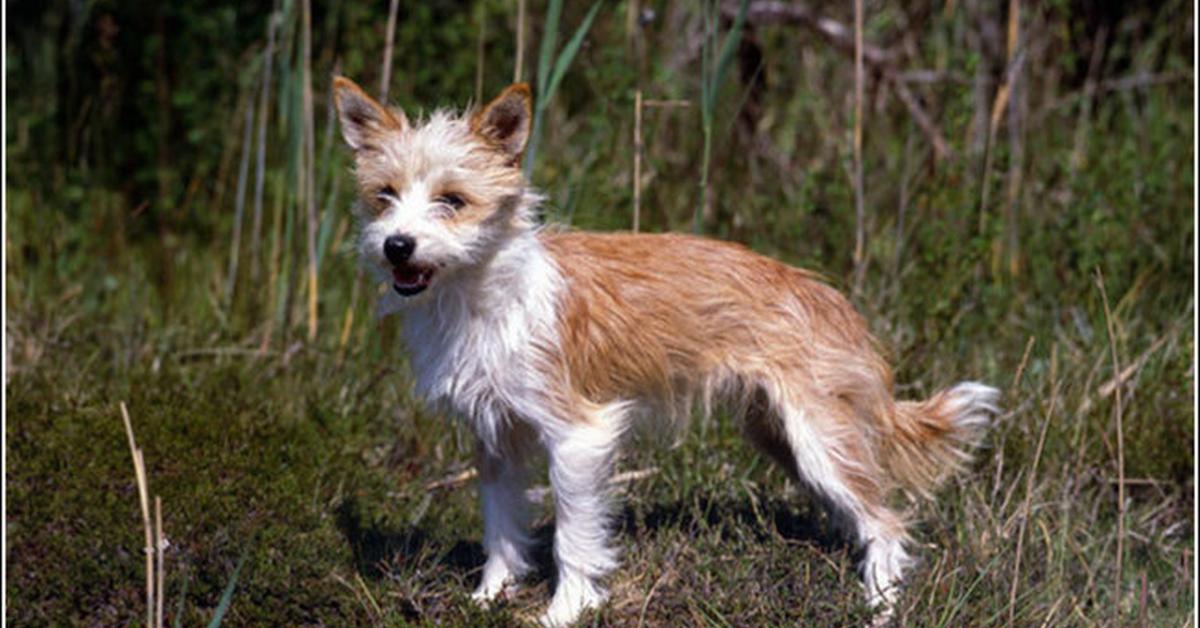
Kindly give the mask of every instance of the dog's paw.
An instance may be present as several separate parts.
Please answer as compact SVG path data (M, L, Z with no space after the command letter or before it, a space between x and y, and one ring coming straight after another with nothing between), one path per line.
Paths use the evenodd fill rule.
M608 597L607 591L588 580L580 578L560 581L548 610L539 618L539 624L546 628L561 628L572 625L586 610L598 608L604 604Z
M520 564L516 569L510 564L494 556L488 560L484 567L479 586L471 595L472 600L481 607L487 607L493 602L518 589L520 579L525 570Z
M889 606L880 609L874 614L869 623L866 624L867 628L887 628L896 625L893 608Z
M470 596L473 602L478 606L482 608L488 608L494 603L502 600L514 593L519 589L519 585L511 579L508 579L493 583L482 583Z

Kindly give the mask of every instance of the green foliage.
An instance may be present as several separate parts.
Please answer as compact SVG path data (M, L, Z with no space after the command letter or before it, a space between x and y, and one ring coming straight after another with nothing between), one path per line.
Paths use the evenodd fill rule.
M701 221L705 210L709 204L711 191L709 187L714 118L718 92L723 82L730 61L740 41L748 6L748 0L741 0L732 26L718 53L716 47L718 2L705 3L705 33L701 55L702 60L700 105L704 143L700 174L701 201L697 204L692 229L697 233L701 232Z
M537 85L532 131L525 157L524 171L528 178L532 173L540 138L544 114L549 106L562 79L579 50L601 6L601 2L595 2L571 38L553 62L553 70L551 66L557 37L557 29L562 7L562 0L550 0L546 21L546 30L543 35L539 58Z
M222 593L216 609L211 620L207 623L208 628L219 628L222 624L227 613L233 601L233 596L240 573L245 563L246 556L244 553L239 559L230 576L227 584Z

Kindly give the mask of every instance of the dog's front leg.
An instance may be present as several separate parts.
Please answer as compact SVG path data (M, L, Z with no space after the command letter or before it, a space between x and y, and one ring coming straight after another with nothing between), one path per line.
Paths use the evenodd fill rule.
M476 462L480 475L479 489L484 523L484 549L487 556L480 584L472 596L478 603L486 603L495 599L528 571L527 550L531 542L528 532L529 506L525 492L527 480L527 449L513 444L503 452L490 451L481 441L477 445Z
M547 438L550 481L555 498L556 516L554 552L558 570L558 579L552 602L540 622L546 626L565 626L575 621L584 610L600 606L608 595L599 580L617 565L617 553L608 543L608 501L606 489L621 429L619 419L598 412L589 423L563 427Z

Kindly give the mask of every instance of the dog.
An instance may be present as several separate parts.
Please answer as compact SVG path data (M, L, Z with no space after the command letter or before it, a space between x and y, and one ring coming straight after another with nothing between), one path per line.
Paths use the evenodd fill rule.
M611 505L605 489L622 438L633 424L657 418L678 425L720 403L742 419L748 439L819 497L863 550L862 571L867 598L881 619L889 617L909 560L905 519L888 505L887 495L898 486L927 496L944 477L963 467L997 410L998 390L979 383L963 382L922 401L894 400L892 375L863 319L843 296L814 274L754 253L739 245L679 234L584 233L540 226L536 213L542 200L519 168L531 125L531 92L526 84L514 84L482 107L461 114L440 110L411 122L402 110L381 105L348 78L336 77L333 86L342 134L353 154L361 229L357 244L363 265L393 285L381 304L384 313L401 313L417 392L424 400L461 418L475 434L486 560L474 599L487 605L530 570L526 485L530 455L544 450L555 507L554 555L558 582L541 624L563 627L606 600L603 578L619 564L607 527Z

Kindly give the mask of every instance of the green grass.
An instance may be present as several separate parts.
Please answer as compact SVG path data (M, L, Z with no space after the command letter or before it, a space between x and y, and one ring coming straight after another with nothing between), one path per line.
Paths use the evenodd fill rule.
M237 32L248 60L260 58L264 21L245 26L229 6L205 21L177 19L179 53L222 62L172 101L187 132L157 165L154 128L136 128L107 163L100 148L122 136L121 118L83 118L66 138L73 88L56 92L57 48L22 36L7 49L10 82L31 86L10 98L6 203L6 329L11 357L5 409L7 618L14 625L130 625L144 616L143 534L135 480L117 404L127 401L154 493L164 501L167 623L207 624L244 556L224 625L508 625L540 614L552 588L550 503L535 521L538 570L514 600L486 613L468 603L482 564L481 523L472 482L428 488L470 467L470 434L416 404L394 325L372 319L373 285L356 290L347 180L345 153L334 146L322 164L318 196L333 211L323 224L319 338L304 338L303 226L291 193L297 81L278 81L272 94L259 282L251 281L244 258L231 304L225 297L236 176L219 177L222 154L235 172L242 140L237 90L260 83L258 63L236 64L230 51L204 45L206 29ZM994 149L989 206L979 229L979 157L971 148L971 86L953 81L915 87L959 156L935 163L919 130L893 96L868 94L865 134L867 269L858 305L891 354L901 398L913 398L968 377L1002 387L1006 410L969 471L924 503L894 498L913 518L915 566L898 611L907 626L1022 625L1183 625L1193 613L1194 337L1192 83L1181 79L1101 94L1084 122L1081 83L1071 79L1077 40L1073 16L1044 10L1028 64L1020 189L1013 214L1004 212L1013 146L1003 125ZM611 578L612 603L585 621L601 625L857 625L867 619L853 552L809 499L741 441L738 426L720 418L671 438L638 437L618 469L656 471L624 485L614 524L623 565ZM855 222L848 176L850 58L795 27L756 27L742 37L763 47L767 88L755 97L731 70L711 103L713 212L703 230L849 283ZM633 73L625 44L623 7L599 11L548 108L535 176L549 195L547 215L588 229L629 226ZM472 92L476 45L464 14L431 2L404 15L397 37L396 99L410 109L465 102ZM647 111L643 230L691 230L704 142L700 110ZM316 7L314 76L324 76L338 57L345 72L370 86L381 38L374 9ZM646 97L697 98L700 58L673 67L698 16L671 4L644 31ZM1182 50L1182 3L1140 21L1151 35L1136 43L1128 29L1113 30L1105 77L1194 71ZM970 73L981 60L962 37L974 21L935 5L904 65ZM1137 365L1122 390L1127 510L1122 578L1116 582L1117 490L1114 373L1096 271L1105 277L1120 366ZM510 75L509 4L491 3L485 91L496 91ZM867 39L897 40L898 8L868 6ZM325 154L323 85L318 81L318 154ZM583 24L588 6L564 8L563 24ZM294 76L293 52L281 52L275 67ZM761 113L748 134L737 117L753 108ZM278 242L278 276L270 282L272 242ZM345 346L339 342L347 309L354 314ZM134 53L153 60L150 37ZM153 65L139 75L153 94Z
M478 612L466 600L481 567L480 522L472 484L429 490L427 484L457 473L469 465L468 434L413 404L403 363L367 329L341 364L325 347L300 347L290 357L188 353L188 347L225 347L200 328L150 327L134 319L83 319L78 298L47 313L31 336L17 336L17 369L8 390L9 619L18 624L123 623L138 617L141 600L141 529L134 482L116 402L127 400L147 463L152 492L163 497L165 530L173 546L167 555L167 609L175 608L186 581L185 626L210 618L239 556L248 556L227 619L230 625L340 623L506 623L538 613L550 593L550 510L537 520L539 570L527 589L495 613ZM1107 624L1117 593L1113 588L1115 472L1104 442L1111 441L1111 400L1099 400L1087 414L1078 410L1108 373L1102 320L1091 318L1092 342L1069 330L1035 344L1020 383L1008 391L1006 414L972 472L915 509L918 565L902 603L902 617L920 625L998 624L1006 618L1018 528L1033 449L1055 386L1060 390L1034 487L1016 603L1017 623ZM849 625L865 618L852 553L808 500L740 440L736 426L720 419L709 428L689 430L674 449L646 436L627 452L620 469L658 468L657 474L628 483L616 522L624 566L612 577L613 603L593 618L604 625L693 623L707 625L808 623ZM1179 625L1191 613L1189 483L1185 453L1145 451L1145 447L1190 442L1188 376L1191 335L1179 328L1144 366L1125 413L1129 474L1162 482L1130 486L1125 574L1119 602L1127 619L1141 612L1141 577L1146 579L1145 612L1153 625ZM920 389L972 375L1008 388L1024 350L1018 333L955 333L902 368ZM1130 337L1144 333L1131 322Z

